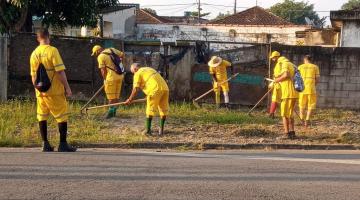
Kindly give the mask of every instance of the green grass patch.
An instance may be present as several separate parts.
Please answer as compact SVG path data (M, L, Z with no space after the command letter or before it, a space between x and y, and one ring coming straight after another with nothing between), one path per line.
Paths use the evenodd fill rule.
M171 103L170 109L168 134L162 137L148 137L143 135L139 129L144 127L145 109L146 105L142 104L136 104L129 106L121 106L118 110L118 118L110 120L105 120L106 108L89 111L88 115L80 115L80 109L84 104L81 102L71 101L69 104L70 108L69 131L69 141L74 144L80 144L93 143L97 144L118 143L134 144L134 143L150 141L186 142L190 141L195 143L218 141L219 136L215 134L211 137L207 135L207 130L213 131L220 127L226 128L227 132L221 135L223 142L232 141L237 138L243 138L248 139L261 137L268 138L274 138L278 132L281 132L281 126L278 127L279 119L274 120L269 118L264 111L255 111L252 116L247 115L248 109L245 108L237 110L217 109L211 106L205 106L201 108L196 108L190 103ZM9 147L40 146L41 142L36 115L36 102L32 100L11 100L0 104L0 147ZM330 110L318 110L313 120L320 124L323 129L319 130L311 136L306 135L306 140L336 140L342 143L360 143L359 134L357 127L359 117L359 113L354 111L345 111L332 109ZM330 137L328 133L334 133L333 129L327 129L327 123L336 124L348 123L354 128L353 132L340 135L334 134ZM53 145L57 145L59 138L57 124L51 116L48 122L49 139ZM195 126L196 131L190 131L186 128ZM190 147L179 147L178 150L185 150ZM152 126L159 125L155 119ZM203 148L200 146L195 149Z

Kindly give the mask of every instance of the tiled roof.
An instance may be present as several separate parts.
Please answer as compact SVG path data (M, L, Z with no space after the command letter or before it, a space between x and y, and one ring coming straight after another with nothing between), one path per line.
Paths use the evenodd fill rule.
M158 24L167 23L171 23L171 21L162 17L159 16L155 14L153 14L142 9L138 9L136 13L136 23L139 24Z
M293 25L292 23L285 20L260 7L256 6L241 12L231 15L219 20L215 20L208 23L210 24L218 24L239 25Z

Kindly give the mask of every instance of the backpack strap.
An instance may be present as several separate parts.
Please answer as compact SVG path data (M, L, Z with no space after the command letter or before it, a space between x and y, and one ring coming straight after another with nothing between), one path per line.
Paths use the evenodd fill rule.
M40 56L38 56L35 52L35 57L36 57L39 63L39 65L44 63L41 62ZM54 66L54 70L52 78L50 81L51 85L52 83L52 82L55 76L56 70L55 72L55 68ZM41 54L40 54L41 56L44 52L44 50L45 52L47 48L49 48L49 46L45 48ZM49 70L46 70L46 67L45 70L47 71Z
M111 53L103 52L100 54L104 54L110 56L113 54L115 54L111 48L108 49L112 52ZM105 65L105 67L111 70L116 73L117 73L115 69L110 68L110 67ZM114 65L116 64L114 63L113 63Z

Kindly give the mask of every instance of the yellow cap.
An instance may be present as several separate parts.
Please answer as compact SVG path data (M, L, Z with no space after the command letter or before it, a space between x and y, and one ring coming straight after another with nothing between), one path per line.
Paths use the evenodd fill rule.
M279 57L282 55L277 51L273 51L270 57L270 59L274 58L275 57Z
M102 47L100 45L96 45L92 48L92 52L91 56L94 56L98 50L100 50Z
M208 63L209 66L211 67L215 67L219 66L222 62L223 61L222 58L215 56L214 55Z

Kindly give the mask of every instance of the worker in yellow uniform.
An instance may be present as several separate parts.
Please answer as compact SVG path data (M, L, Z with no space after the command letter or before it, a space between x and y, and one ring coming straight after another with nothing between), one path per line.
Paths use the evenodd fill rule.
M135 63L131 65L131 71L134 75L133 84L133 89L131 94L125 103L129 104L133 101L137 94L140 89L144 92L147 97L146 118L146 134L151 135L151 125L152 119L156 112L159 111L160 117L160 124L159 135L163 135L166 116L168 115L169 105L169 90L168 86L166 82L163 78L157 71L152 68L148 67L141 67L139 63Z
M212 76L213 82L213 86L215 94L215 100L217 107L220 107L221 100L220 99L220 93L222 90L224 97L225 106L228 107L229 101L229 84L228 82L222 83L228 79L227 72L227 68L230 67L231 69L231 73L233 73L233 69L232 64L228 61L224 60L220 57L216 56L213 56L209 62L208 61L210 75Z
M65 67L58 50L54 47L50 45L49 32L45 29L40 29L37 33L37 41L39 42L39 46L32 52L30 59L30 72L35 90L37 102L37 118L39 122L39 127L43 143L43 152L50 152L55 150L50 144L47 137L47 120L50 114L53 116L58 124L58 128L60 133L60 141L58 149L59 152L73 152L77 149L72 147L67 143L67 132L68 106L66 96L71 96L72 92L69 86L65 72Z
M104 82L106 96L109 102L109 104L118 103L120 97L123 79L124 79L124 71L118 71L115 65L121 63L115 63L111 56L118 56L123 61L125 54L117 49L113 48L104 49L99 45L95 45L92 50L92 56L97 57L98 65L102 75ZM111 118L116 116L117 106L109 107L108 113L106 118Z
M281 62L280 65L281 70L280 71L280 76L275 79L274 82L276 83L280 83L281 91L281 116L282 116L285 135L283 136L286 138L293 139L295 138L294 121L293 112L294 114L294 109L296 101L298 98L298 92L295 90L294 85L293 79L295 74L295 67L291 62L287 61L288 62Z
M306 55L305 57L304 55L304 64L300 65L299 68L300 73L304 81L304 85L305 87L304 91L299 93L299 98L300 118L305 121L305 125L307 128L313 111L316 107L317 99L316 89L316 85L319 81L320 77L319 67L317 65L313 64L312 63L312 58L310 55ZM304 117L306 107L307 111L306 118Z
M269 84L269 89L273 89L272 94L271 103L269 113L270 117L274 118L277 107L281 102L281 88L279 83L275 83L273 82ZM274 79L278 78L281 74L281 70L280 63L283 62L288 62L288 59L285 57L281 56L281 54L277 51L273 51L270 57L270 59L271 59L276 63L274 69L273 75Z

